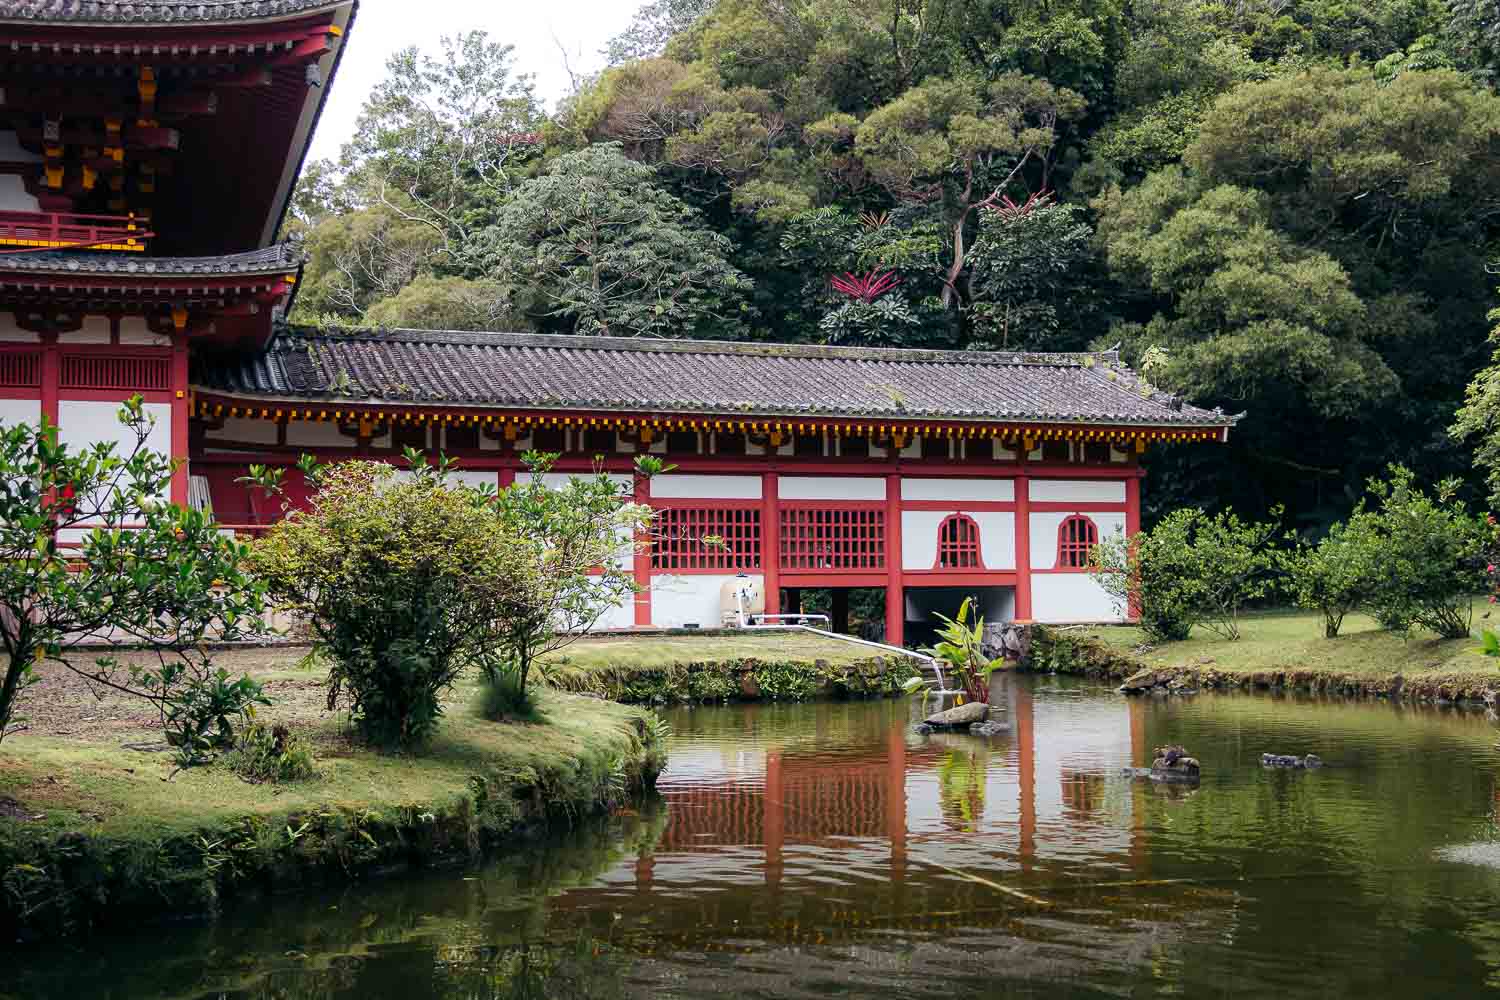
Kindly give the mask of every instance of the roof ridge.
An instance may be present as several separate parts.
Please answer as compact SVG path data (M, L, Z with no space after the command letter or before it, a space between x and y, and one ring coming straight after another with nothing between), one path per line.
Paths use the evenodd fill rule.
M1119 366L1118 351L1078 352L1013 352L865 347L775 342L623 337L488 331L426 330L405 328L346 328L287 325L278 336L348 342L421 343L647 353L860 360L941 364L1027 365L1091 368L1102 364L1110 367Z

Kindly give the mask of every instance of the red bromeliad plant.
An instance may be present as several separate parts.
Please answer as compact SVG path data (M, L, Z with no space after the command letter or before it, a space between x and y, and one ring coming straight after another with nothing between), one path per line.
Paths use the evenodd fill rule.
M893 272L872 271L860 277L851 273L830 277L830 284L837 291L853 299L868 303L872 302L899 284L900 278Z
M1002 196L997 200L990 202L986 207L1008 222L1027 216L1032 212L1051 203L1053 197L1052 192L1044 190L1032 194L1023 202L1018 204L1007 196Z

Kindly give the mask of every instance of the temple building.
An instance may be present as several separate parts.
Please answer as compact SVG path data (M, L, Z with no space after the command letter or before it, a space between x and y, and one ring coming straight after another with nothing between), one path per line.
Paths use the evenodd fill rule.
M212 509L223 524L254 533L280 513L237 482L252 463L291 466L301 454L397 461L407 446L455 458L465 480L503 487L522 471L524 451L561 452L555 475L601 467L661 515L652 547L632 559L641 595L605 616L604 627L718 625L722 585L743 575L761 582L771 614L813 589L833 592L836 620L852 588L884 589L886 640L975 594L989 619L1108 621L1121 615L1086 571L1090 549L1106 536L1139 528L1141 454L1158 443L1223 441L1236 419L1154 390L1111 355L944 352L495 333L336 332L291 328L282 321L300 278L300 255L274 242L355 10L354 0L199 0L187 3L0 0L0 422L51 420L69 445L121 439L118 402L139 393L157 422L150 446L184 460L170 499ZM676 468L647 482L632 475L635 455L658 454ZM306 490L294 470L286 478L293 495Z

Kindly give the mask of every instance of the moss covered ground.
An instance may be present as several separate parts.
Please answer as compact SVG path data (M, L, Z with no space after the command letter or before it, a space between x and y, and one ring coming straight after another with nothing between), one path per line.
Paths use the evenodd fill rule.
M1480 653L1477 639L1443 639L1418 631L1406 637L1381 629L1372 618L1351 614L1337 638L1324 638L1319 614L1300 611L1272 610L1243 615L1240 640L1231 641L1196 627L1188 640L1149 646L1139 628L1105 627L1082 630L1049 630L1040 645L1033 667L1119 679L1147 668L1182 678L1196 687L1286 689L1436 701L1484 700L1489 692L1500 690L1500 661ZM1490 621L1476 616L1475 632ZM1490 610L1487 605L1476 605L1481 616Z
M137 914L180 916L212 912L226 893L318 879L347 879L378 868L470 855L492 844L542 829L549 820L600 810L654 778L662 751L641 710L553 690L539 691L535 720L494 723L478 716L476 686L463 682L445 698L446 713L437 735L418 752L398 755L374 752L356 741L342 713L325 707L320 669L297 666L301 650L232 651L219 659L234 674L245 670L263 681L274 703L257 718L286 724L313 745L318 776L290 784L251 784L220 763L178 771L147 708L123 695L97 699L73 678L53 673L26 698L27 729L0 742L0 934L27 928L70 929L125 920Z
M797 701L817 697L847 698L888 695L899 691L904 680L918 673L919 660L877 649L805 633L766 633L601 637L578 640L552 656L543 667L548 683L561 690L595 693L614 700L637 704L739 700Z

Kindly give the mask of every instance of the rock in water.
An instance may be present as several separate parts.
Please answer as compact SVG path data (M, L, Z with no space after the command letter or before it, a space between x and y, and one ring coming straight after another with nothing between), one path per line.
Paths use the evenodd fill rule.
M1010 726L1004 723L993 721L985 721L970 725L968 732L972 735L983 737L992 737L1001 735L1010 731Z
M942 729L965 728L974 723L983 722L988 718L988 704L975 702L957 706L930 716L925 720L925 724Z
M1282 768L1309 769L1321 767L1323 762L1318 756L1310 754L1303 757L1267 753L1263 753L1260 760L1264 768Z
M924 723L920 723L912 727L913 732L918 735L928 735L935 731L933 727Z
M1120 692L1128 695L1145 693L1156 688L1160 682L1156 672L1150 669L1140 671L1126 679L1119 688Z
M1199 781L1201 769L1199 762L1188 754L1184 748L1178 745L1168 745L1157 748L1150 772L1152 780L1194 782Z

